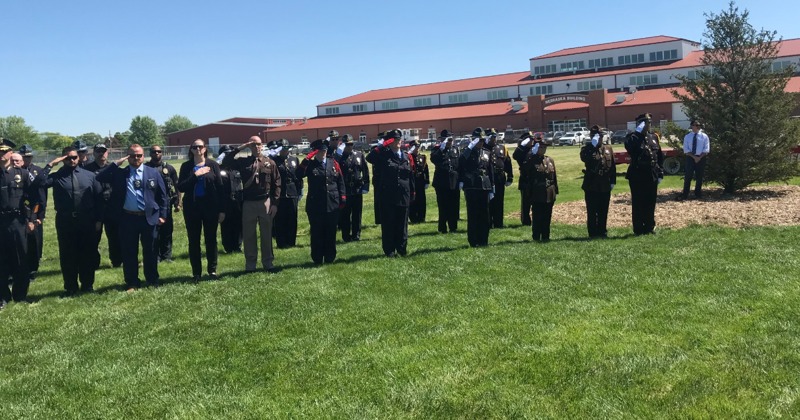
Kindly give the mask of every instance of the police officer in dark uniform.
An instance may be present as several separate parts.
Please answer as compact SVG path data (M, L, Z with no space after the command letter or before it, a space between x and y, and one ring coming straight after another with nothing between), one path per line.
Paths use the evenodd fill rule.
M584 176L582 188L585 192L585 198L587 213L587 225L589 238L607 238L607 219L611 193L616 183L616 169L612 147L603 144L602 139L605 133L596 125L590 129L590 137L591 141L583 146L580 153L581 160L585 163Z
M487 246L489 235L489 203L494 197L494 179L490 151L484 147L489 141L484 138L485 134L483 128L479 127L472 131L472 140L463 150L459 159L460 180L464 190L467 206L468 241L471 247Z
M34 281L36 277L42 255L43 245L43 223L46 214L47 200L47 192L45 187L36 188L36 197L32 197L32 202L28 204L33 210L35 217L34 223L35 229L32 235L28 235L28 267L30 271L30 280ZM24 145L18 150L23 159L23 168L27 170L35 179L43 173L43 169L32 163L34 150L28 145Z
M487 132L488 142L485 147L490 151L492 164L495 190L494 198L490 202L490 227L499 228L503 228L505 188L511 185L513 181L513 167L511 162L511 158L504 144L497 144L497 130L491 127Z
M557 175L553 159L545 155L547 143L538 135L532 142L520 147L525 156L523 165L525 177L520 176L520 183L524 183L527 194L532 204L532 237L534 241L545 242L550 241L550 227L553 207L558 193Z
M529 194L530 190L526 183L530 178L530 174L527 173L528 168L523 166L527 158L527 154L532 146L530 143L537 139L542 140L541 134L536 134L534 139L533 132L526 132L521 136L517 147L512 156L514 160L518 163L520 174L518 186L521 196L521 224L524 226L530 226L532 222L531 218L532 202Z
M373 195L373 207L375 219L375 224L378 225L380 224L381 197L380 196L381 191L380 184L381 181L380 176L380 171L376 170L375 164L373 164L372 173ZM381 131L378 135L378 140L379 142L383 141L386 133Z
M79 156L75 148L69 147L62 151L63 155L50 162L44 169L45 180L43 186L52 188L54 205L56 210L56 220L55 224L58 240L60 265L64 283L65 297L78 294L80 278L80 291L92 292L95 278L96 262L96 232L102 228L103 213L103 189L92 171L78 166ZM55 172L51 173L54 166L62 161L64 165Z
M229 145L222 145L219 150L217 159L221 169L220 173L223 183L223 190L224 202L222 208L226 216L220 226L221 238L222 246L226 253L242 252L242 197L243 184L240 172L229 165L225 165L224 159L225 155L233 151L233 147Z
M444 233L456 231L458 223L460 210L460 196L458 168L460 152L459 146L455 143L451 134L448 130L444 130L440 133L439 140L431 152L431 161L435 167L433 185L436 193L438 212L438 232Z
M83 167L89 164L88 146L84 141L80 140L73 141L72 147L76 149L78 153L79 159L79 167Z
M339 227L342 232L342 238L344 242L359 241L361 232L363 201L363 194L369 192L370 172L363 152L353 150L354 140L351 135L346 134L341 137L341 142L334 156L343 172L346 194L346 203L340 214Z
M299 162L297 158L290 154L290 146L287 138L267 143L271 153L270 157L275 161L283 183L283 187L281 191L281 198L273 225L273 235L276 240L276 245L278 249L289 248L296 246L299 201L304 187L304 180L296 174L299 168Z
M400 130L395 129L388 132L375 148L371 150L367 157L367 161L373 164L373 177L381 179L376 191L380 189L380 200L382 247L386 257L406 256L407 252L408 230L408 211L410 203L415 200L415 181L413 176L414 166L413 159L408 154L401 151L402 134Z
M419 153L420 143L417 139L409 143L409 154L414 160L415 195L416 199L409 207L409 219L411 223L423 223L425 220L427 202L425 190L430 186L430 178L427 160L427 156Z
M4 308L7 303L12 300L19 302L26 299L30 281L29 270L27 264L28 235L35 230L35 217L30 204L36 195L34 179L26 169L13 167L10 158L16 145L8 139L1 139L0 144L0 309Z
M176 212L181 212L181 193L177 190L178 176L176 169L170 164L163 160L163 151L160 145L154 145L150 147L150 160L144 164L155 169L162 175L168 197L170 207ZM168 216L165 223L158 227L158 261L172 262L172 249L174 225L173 215L173 211L167 211Z
M340 133L336 130L330 130L327 137L326 141L328 142L327 151L327 157L333 157L335 152L340 144Z
M315 264L333 263L336 257L336 236L340 209L344 207L346 200L346 192L342 172L337 162L331 157L327 156L328 144L326 140L315 140L311 145L312 150L300 165L299 176L308 178L306 205L306 211L310 226L311 258Z
M631 192L633 231L635 235L652 234L655 228L655 211L657 195L657 188L663 178L663 154L657 138L650 133L651 115L648 113L637 116L636 121L637 126L635 131L627 135L624 145L631 159L626 177L629 181Z
M118 267L122 265L122 258L121 247L119 237L119 222L118 217L115 217L113 212L109 212L102 210L103 218L102 222L107 237L109 257L112 267ZM111 168L108 159L108 149L105 144L100 143L93 146L94 160L84 167L89 171L93 172L96 176L106 169ZM102 201L94 204L108 206L112 195L112 184L107 182L101 184L103 189L102 194ZM96 245L99 245L102 235L102 229L96 232ZM99 248L95 252L96 266L99 267L100 261Z

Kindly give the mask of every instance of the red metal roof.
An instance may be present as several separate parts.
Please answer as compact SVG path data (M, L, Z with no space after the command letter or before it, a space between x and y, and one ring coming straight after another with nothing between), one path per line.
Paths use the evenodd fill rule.
M317 106L330 106L342 104L376 101L390 99L413 97L448 93L517 85L530 76L530 71L513 73L433 83L392 88L373 90L322 104Z
M598 44L564 49L554 52L532 58L532 59L542 59L577 54L594 52L606 50L640 46L682 40L697 44L697 42L666 36L660 35L658 36L648 37L629 40Z
M514 111L508 102L496 103L435 108L430 108L422 110L410 110L404 111L349 115L334 117L325 117L311 118L305 123L298 123L273 129L271 132L277 132L304 129L312 129L334 127L345 127L381 124L397 124L411 122L493 116L527 114L528 110L527 103L518 111Z

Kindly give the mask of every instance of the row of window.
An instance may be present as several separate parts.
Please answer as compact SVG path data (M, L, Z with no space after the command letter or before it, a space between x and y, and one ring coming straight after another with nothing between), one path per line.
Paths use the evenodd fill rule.
M530 94L533 95L545 95L552 94L553 92L553 85L542 85L538 86L530 87Z
M562 72L566 72L576 70L583 70L584 68L584 62L582 61L575 61L573 62L561 63L560 68Z
M603 89L602 80L591 80L593 81L577 82L577 91L583 91L596 90Z
M414 107L432 106L432 99L430 98L416 98L418 99L414 99Z
M448 98L448 102L451 103L463 103L468 101L468 94L457 94L453 95L449 95Z
M656 61L671 60L679 58L678 57L677 49L671 49L673 50L668 50L655 52L651 52L649 56L651 62Z
M508 99L508 91L506 90L500 90L496 91L493 91L487 92L487 100L491 100Z
M618 64L620 65L635 64L644 62L644 56L643 52L638 54L634 54L621 56L618 57Z
M551 65L539 66L534 67L534 74L536 75L547 74L556 73L556 68L557 68L555 64Z
M650 62L678 59L678 49L673 49L664 51L652 52L649 54ZM618 65L636 64L645 62L645 56L643 52L637 54L623 55L618 57ZM588 69L610 67L614 66L614 57L608 57L588 60ZM584 61L573 61L571 62L560 63L559 67L561 72L565 72L584 69ZM556 73L557 65L547 65L545 66L538 66L534 67L534 75L540 75Z
M598 59L590 60L588 62L588 68L590 69L595 68L610 67L614 65L614 61L612 56L607 58Z
M636 86L653 85L658 83L658 79L656 73L651 75L646 75L634 76L630 77L630 85Z

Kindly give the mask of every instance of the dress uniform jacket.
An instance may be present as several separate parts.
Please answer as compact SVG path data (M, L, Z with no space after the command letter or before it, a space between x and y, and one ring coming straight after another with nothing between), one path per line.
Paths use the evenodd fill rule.
M379 200L383 251L388 256L405 255L407 251L408 228L408 207L415 198L414 162L410 155L404 152L393 152L388 147L377 146L367 155L367 161L373 164L373 177L380 179L377 188L380 196Z
M580 152L580 157L585 165L584 176L582 184L582 188L586 191L607 192L611 191L611 184L616 184L616 167L611 146L600 144L596 147L590 143L583 146Z
M652 135L644 135L638 132L632 132L627 135L625 142L625 147L631 159L626 176L627 179L637 178L643 180L648 179L655 182L664 176L663 169L664 156L659 143L656 137Z
M35 204L36 192L32 175L26 169L10 167L0 167L0 300L7 302L11 300L21 301L26 299L30 279L27 261L28 242L26 228L28 222L33 223L36 216L32 213L31 203ZM13 291L9 287L9 277L13 279Z
M432 186L436 189L458 190L459 175L458 174L460 151L459 147L455 145L451 145L443 150L440 147L441 143L437 143L431 152L431 161L435 167Z
M491 161L491 152L482 146L483 139L472 149L466 147L462 152L459 163L460 177L465 194L467 205L467 225L468 241L471 246L487 246L490 226L489 205L489 194L494 190L494 179Z
M306 159L301 165L299 174L307 178L307 185L306 212L308 216L310 227L311 256L314 264L331 263L336 259L336 236L338 225L339 208L344 205L345 195L345 187L341 170L337 162L330 157L321 162L315 159Z
M549 156L529 155L524 164L528 178L525 183L533 203L553 203L558 193L558 188L556 170L554 162Z

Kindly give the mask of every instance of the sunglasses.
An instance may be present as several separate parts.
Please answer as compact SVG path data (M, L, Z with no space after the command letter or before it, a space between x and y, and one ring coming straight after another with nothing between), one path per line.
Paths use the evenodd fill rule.
M128 157L131 158L142 158L143 156L143 154L129 154Z
M162 150L151 150L150 152L153 154L161 154L162 152Z
M204 146L202 145L192 145L191 148L193 150L199 150L204 148Z
M79 159L79 156L69 156L67 157L71 160L75 160Z

